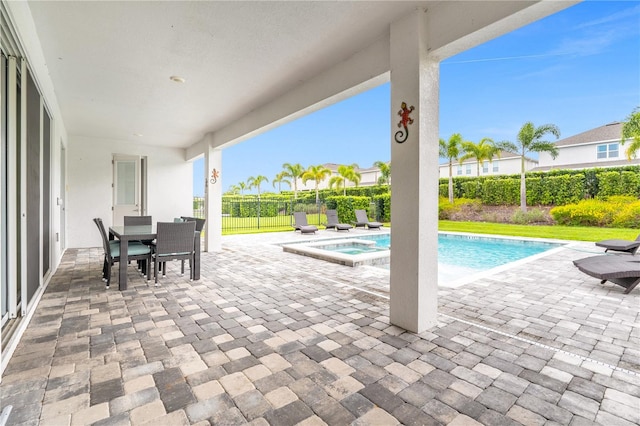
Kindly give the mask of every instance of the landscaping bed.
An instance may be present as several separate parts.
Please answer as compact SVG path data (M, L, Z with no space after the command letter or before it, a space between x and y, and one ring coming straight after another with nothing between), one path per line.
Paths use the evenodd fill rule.
M549 212L553 206L529 206L526 213L521 213L520 206L508 205L484 205L478 202L458 202L453 206L447 205L447 202L441 200L440 209L440 219L456 221L482 222L501 223L528 224L551 225L556 224Z

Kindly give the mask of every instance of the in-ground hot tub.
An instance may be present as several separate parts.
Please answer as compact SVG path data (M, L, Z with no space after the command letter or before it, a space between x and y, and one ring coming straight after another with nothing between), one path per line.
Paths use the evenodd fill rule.
M357 239L344 239L340 240L323 241L291 244L286 244L282 246L284 251L297 254L311 257L323 260L348 266L371 265L375 265L388 264L390 260L390 249L382 247L376 247L376 241Z

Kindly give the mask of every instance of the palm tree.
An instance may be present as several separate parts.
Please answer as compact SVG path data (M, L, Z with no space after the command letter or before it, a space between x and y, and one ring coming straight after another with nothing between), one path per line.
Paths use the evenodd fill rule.
M462 149L466 152L460 159L460 163L471 158L475 158L477 162L477 176L480 176L480 164L485 160L491 161L495 155L499 156L501 150L500 147L496 146L494 142L491 138L483 138L478 144L468 141L464 141L462 144Z
M316 166L310 166L301 176L303 184L306 184L307 181L311 180L315 181L316 203L317 205L319 202L319 183L323 181L328 176L332 174L331 170L322 165Z
M446 141L440 137L439 144L439 156L448 159L449 171L448 194L450 203L453 204L454 200L453 191L453 174L452 170L453 162L458 160L463 153L462 145L464 141L460 133L455 133Z
M257 188L258 192L258 198L260 198L260 186L262 182L268 182L268 178L262 175L259 175L255 177L249 177L247 182L250 188L253 187Z
M636 107L624 123L622 128L621 143L623 145L630 139L631 143L626 151L626 155L629 160L637 156L637 151L640 150L640 107Z
M282 167L283 167L284 171L286 177L290 177L292 179L294 192L294 199L297 199L297 180L300 179L305 171L304 167L301 164L297 163L296 164L284 163Z
M381 175L378 179L378 185L389 185L390 183L391 166L390 162L375 161L374 166L380 170Z
M240 187L237 185L231 185L228 190L226 194L227 195L237 195L240 190Z
M278 191L280 194L281 190L281 183L285 183L289 185L291 188L291 182L287 178L288 176L285 171L283 171L277 174L272 182L274 189L277 182L278 186Z
M250 189L250 186L246 184L248 183L243 182L239 182L237 186L238 186L239 190L240 188L241 197L243 197L245 188L246 189Z
M357 164L353 164L348 166L344 165L340 165L337 170L339 175L344 179L343 186L343 195L347 196L346 195L346 182L349 181L354 182L355 186L357 187L361 179L361 174L355 170L359 168Z
M341 185L342 187L343 185L343 194L346 195L346 188L344 188L346 182L345 178L339 175L332 175L329 181L329 188L333 188L334 186L339 190Z
M527 212L526 201L526 193L525 164L526 154L530 152L548 152L554 160L558 156L558 150L554 143L542 140L545 134L549 133L559 139L560 133L559 128L553 124L544 124L536 128L532 122L526 122L520 130L517 137L518 145L508 141L501 142L499 145L506 151L513 153L521 157L521 173L520 192L521 208L522 212Z

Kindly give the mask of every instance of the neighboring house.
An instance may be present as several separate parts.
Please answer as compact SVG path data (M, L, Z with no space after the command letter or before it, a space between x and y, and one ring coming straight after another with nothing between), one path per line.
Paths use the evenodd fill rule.
M377 184L378 179L381 175L380 169L376 167L372 167L368 168L360 168L355 170L360 173L361 179L358 185L358 187L378 185ZM338 176L338 168L341 164L330 163L326 163L322 165L332 171L332 174L326 178L326 179L319 183L319 189L329 189L329 182L332 176ZM315 182L311 180L307 181L306 185L302 183L301 178L298 182L298 190L315 190ZM350 181L346 181L346 187L355 187L354 183Z
M496 157L491 161L483 161L480 167L480 176L516 174L521 172L521 165L520 156L509 152L502 151L500 157ZM453 163L453 177L459 177L463 176L470 177L474 177L478 176L477 160L470 159L461 163ZM449 168L448 163L441 163L439 166L439 172L440 178L449 178ZM525 171L529 171L538 165L538 161L525 157Z
M558 141L555 144L558 149L558 156L554 159L547 153L540 153L538 165L533 171L546 171L554 169L577 169L601 167L611 167L635 164L640 164L640 159L627 160L625 153L625 147L620 144L623 123L613 122Z

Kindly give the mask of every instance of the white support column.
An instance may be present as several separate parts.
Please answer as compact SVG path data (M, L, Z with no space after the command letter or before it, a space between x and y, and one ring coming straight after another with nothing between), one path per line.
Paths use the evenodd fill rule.
M206 217L205 230L205 251L221 251L222 247L221 241L222 225L222 174L221 170L222 166L222 150L212 148L210 143L211 135L209 134L204 138L208 142L205 154L205 175L206 180L205 189L205 213Z
M439 63L427 55L427 29L426 10L417 10L410 15L392 24L390 35L391 87L391 161L393 173L393 186L391 202L393 243L391 247L390 292L390 323L417 333L437 325L437 294L438 266L437 262L438 212L438 129ZM400 113L404 103L411 112L405 114L409 119L405 130Z

